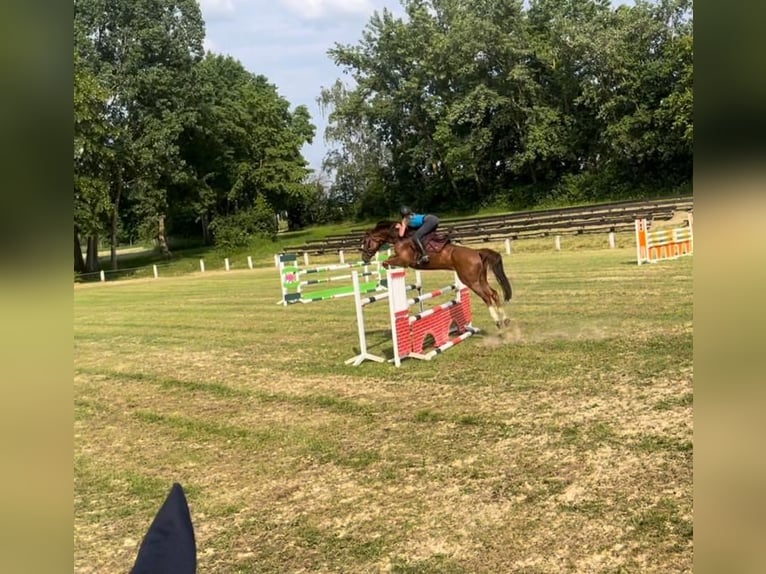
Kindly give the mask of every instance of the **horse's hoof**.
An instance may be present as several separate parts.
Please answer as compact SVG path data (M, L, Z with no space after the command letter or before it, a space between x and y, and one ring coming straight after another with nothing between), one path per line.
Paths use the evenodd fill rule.
M511 322L510 318L507 318L507 316L504 320L504 326L510 326Z
M502 325L500 321L496 321L496 323L495 323L497 328L499 329L503 326Z

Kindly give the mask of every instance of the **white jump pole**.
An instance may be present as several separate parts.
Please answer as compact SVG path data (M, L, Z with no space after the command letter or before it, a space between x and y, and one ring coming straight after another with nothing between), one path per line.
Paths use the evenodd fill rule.
M158 270L157 265L153 265L153 274L155 279L158 278Z
M248 264L249 269L253 269L253 265L252 256L248 256L247 258Z
M345 257L344 252L343 250L339 250L339 257L340 263L345 263Z
M104 270L101 270L100 273L100 280L103 282L105 282L105 274Z
M224 262L225 264L225 270L228 271L230 270L230 267L229 258L225 258Z
M308 252L304 252L304 263L307 267L309 264L309 256Z
M202 259L200 259L200 270L201 272L205 272L205 267L204 260Z

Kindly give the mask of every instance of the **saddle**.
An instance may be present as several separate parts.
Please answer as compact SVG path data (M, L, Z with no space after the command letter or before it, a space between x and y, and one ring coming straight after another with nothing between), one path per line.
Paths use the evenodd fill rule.
M434 231L425 235L422 241L424 247L427 252L440 252L447 244L451 243L451 240L447 234L438 231Z

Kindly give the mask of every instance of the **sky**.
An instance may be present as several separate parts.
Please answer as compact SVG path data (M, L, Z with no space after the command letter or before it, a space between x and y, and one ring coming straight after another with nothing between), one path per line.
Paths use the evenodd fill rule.
M308 108L317 131L312 144L304 146L302 153L316 173L321 172L321 163L328 147L324 140L324 132L327 122L316 102L322 88L330 86L339 78L351 81L332 61L326 52L336 44L354 45L359 43L366 25L375 11L381 12L385 7L398 17L404 14L399 0L199 0L206 30L205 48L215 53L229 55L239 61L251 73L263 75L290 104L292 109L302 104ZM612 4L632 4L632 0L613 0Z
M318 173L327 148L324 138L324 132L327 122L316 102L322 88L331 86L336 79L344 77L343 71L335 65L326 52L337 43L354 45L360 41L365 26L375 11L381 12L385 7L398 16L404 13L398 0L199 0L206 30L205 48L215 53L233 56L251 73L263 75L290 104L292 109L302 104L308 108L317 131L313 143L305 146L302 151L311 168Z

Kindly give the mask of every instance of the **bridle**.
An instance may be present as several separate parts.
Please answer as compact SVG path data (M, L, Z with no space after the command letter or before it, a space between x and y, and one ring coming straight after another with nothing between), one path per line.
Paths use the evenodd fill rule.
M363 260L366 262L369 262L378 250L382 242L382 241L373 237L370 232L367 232L364 237L360 250L363 256Z

